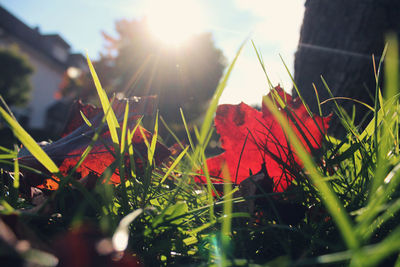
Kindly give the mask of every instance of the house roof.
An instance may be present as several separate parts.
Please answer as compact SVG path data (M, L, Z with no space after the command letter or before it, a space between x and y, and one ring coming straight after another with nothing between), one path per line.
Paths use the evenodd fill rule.
M70 49L70 46L60 35L56 34L45 34L41 36L45 41L57 43L61 45L67 49Z
M82 69L82 66L85 71L87 67L86 58L80 53L73 53L69 55L68 62L69 66L77 67L78 68Z
M0 29L24 42L31 47L39 51L47 57L64 67L68 66L69 61L63 61L53 55L53 48L56 44L64 48L68 51L69 55L70 46L59 34L41 34L37 28L32 29L23 22L8 11L0 5Z

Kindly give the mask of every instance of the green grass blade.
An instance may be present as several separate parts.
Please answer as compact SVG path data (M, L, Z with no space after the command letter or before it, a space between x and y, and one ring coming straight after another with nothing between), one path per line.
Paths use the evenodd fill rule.
M106 119L110 132L111 137L114 144L119 144L118 133L117 135L117 130L119 127L118 121L112 108L109 101L106 93L102 87L99 79L90 59L87 53L87 61L89 68L91 74L98 94L103 110L106 115Z
M221 239L222 251L222 266L228 266L228 258L226 254L230 251L231 232L232 224L232 212L233 208L232 197L233 197L231 193L232 189L232 184L228 182L229 183L224 183L223 190L224 188L224 199L225 201L223 205L223 216L221 229L222 237L221 235L222 241ZM229 177L229 171L226 165L221 166L224 177Z
M129 212L129 207L128 196L125 182L126 178L125 165L125 148L127 131L127 127L129 111L129 101L126 101L126 103L123 122L121 136L119 159L119 169L120 181L120 185L122 188L121 192L122 196L122 206L125 212L125 213Z
M379 153L378 140L378 121L379 117L378 116L380 115L378 111L378 102L381 106L381 109L383 109L383 104L381 91L379 86L379 82L381 77L381 73L382 65L386 56L387 50L387 44L386 44L379 62L378 69L376 69L375 58L374 56L372 57L373 61L374 72L376 84L375 90L374 109L374 119L373 117L374 123L373 122L374 128L374 145L375 153L376 157Z
M0 210L1 214L5 214L6 215L11 214L16 212L15 210L6 200L2 199L0 201L0 205L1 209Z
M371 223L375 216L381 212L381 206L385 204L389 199L400 183L400 162L385 176L381 175L384 173L383 167L379 167L376 169L380 172L376 175L382 176L384 178L376 177L372 182L372 190L373 194L370 194L368 204L365 208L365 210L357 219L360 223L359 227L360 231L362 231L370 226ZM375 180L379 179L381 183L379 185Z
M124 116L121 135L120 151L121 155L124 154L126 142L127 131L127 127L129 111L129 101L126 101L125 111Z
M347 100L360 104L364 106L373 112L375 111L375 109L369 105L363 102L356 99L351 98L347 97L335 97L333 98L329 98L325 100L320 103L321 105L326 103L330 101L337 100Z
M17 157L17 155L11 154L1 154L0 157L0 159L13 159Z
M363 248L357 253L353 253L353 263L349 266L376 266L383 260L389 256L396 253L400 253L400 227L396 227L398 228L393 229L389 236L380 242L376 244L367 246Z
M180 147L182 150L185 149L185 148L181 141L173 131L168 125L167 123L161 115L160 116L159 118L161 122L165 128L175 141Z
M133 137L143 118L143 117L144 116L140 117L135 126L133 130L131 132L128 128L128 136L127 141L128 151L130 163L131 176L132 178L136 178L135 162L134 157L134 151L132 141Z
M92 127L92 125L88 118L84 115L84 114L80 109L80 114L85 123L90 127Z
M0 146L0 151L10 154L14 154L17 155L18 153L13 150Z
M69 172L69 176L73 176L73 175L77 169L78 169L89 154L93 148L94 144L96 143L100 136L100 132L101 132L104 126L106 121L106 117L104 115L100 124L100 128L99 126L95 131L91 141L84 151L80 157L78 162L77 163Z
M385 207L385 211L370 224L369 224L367 229L361 234L363 234L365 239L369 238L370 236L386 222L394 217L400 210L400 199L398 199L388 207Z
M10 115L13 119L17 121L17 120L13 113L7 104L2 96L0 94L0 101L3 105L8 114L10 114Z
M374 113L376 114L375 116L370 122L361 134L360 133L359 140L364 140L374 135L377 133L377 129L380 124L381 124L384 113L382 109L379 110Z
M319 99L319 94L316 87L314 83L312 84L313 86L317 102L317 103L319 114L320 117L324 116L322 114L322 112L320 98Z
M298 155L301 158L305 168L306 169L311 180L318 189L323 200L333 219L337 224L343 238L349 248L353 249L358 247L359 243L353 229L352 223L345 209L334 192L329 186L318 170L311 156L304 147L301 142L297 137L284 115L277 109L275 107L272 101L268 98L264 98L264 103L281 125Z
M308 113L311 118L313 117L313 115L312 113L301 94L294 80L294 78L290 72L290 71L287 65L283 59L284 58L280 55L279 55L282 62L288 74L292 81L294 87L298 96L304 105Z
M243 42L235 56L226 73L223 77L218 86L214 94L209 107L207 110L202 126L201 126L199 142L199 143L201 147L204 143L206 139L210 129L212 125L213 118L217 108L219 100L226 86L231 73L240 54L246 42L247 41Z
M387 52L385 60L385 92L384 90L385 95L385 99L387 100L393 97L397 93L399 84L399 77L398 73L399 69L398 62L399 57L397 35L389 34L386 39L388 46Z
M22 127L19 123L12 118L4 109L0 107L0 113L13 132L16 137L37 160L51 173L58 174L59 170L55 163L52 160L34 140Z
M209 208L209 220L212 221L215 219L213 202L213 191L217 194L218 194L212 184L209 173L207 164L206 163L206 158L203 151L201 154L204 164L203 169L204 175L206 178L207 196Z
M148 140L142 128L139 128L139 130L143 138L143 140L145 144L147 149L150 150L150 145ZM149 155L148 158L149 160Z
M173 170L174 170L181 160L186 153L189 147L188 145L179 155L175 160L173 163L169 168L161 180L160 183L163 183L167 178Z
M270 79L266 70L264 62L261 54L257 48L253 40L251 41L254 49L256 53L258 59L265 75L269 86L270 86L270 89L274 88L274 87Z
M131 142L137 129L140 125L142 120L143 120L143 116L141 116L137 121L135 126L133 130L131 131L130 132L128 128L128 143L129 141Z
M193 143L191 135L185 118L182 108L180 108L180 112L186 133L190 144L190 146L192 150L193 152L194 150L194 143Z
M14 161L14 176L13 187L17 189L19 188L20 173L19 162L17 157Z
M13 159L17 157L18 155L18 151L17 149L13 150L7 149L9 148L3 148L5 147L0 146L0 151L7 153L5 154L0 154L0 159Z
M154 158L157 141L158 135L158 113L157 111L155 122L154 131L152 137L151 143L150 146L148 153L148 159L149 163L152 163Z

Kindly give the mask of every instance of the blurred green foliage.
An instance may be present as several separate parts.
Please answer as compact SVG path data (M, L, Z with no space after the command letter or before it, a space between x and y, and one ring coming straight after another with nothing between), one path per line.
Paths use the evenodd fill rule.
M31 85L29 79L34 70L30 64L27 58L19 51L17 47L13 46L9 48L0 48L0 94L9 105L13 105L20 106L26 104L29 99L29 94L31 90Z

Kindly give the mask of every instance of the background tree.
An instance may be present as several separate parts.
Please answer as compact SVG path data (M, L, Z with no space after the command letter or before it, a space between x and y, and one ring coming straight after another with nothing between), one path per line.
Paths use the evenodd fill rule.
M124 20L116 21L116 28L117 36L113 37L103 32L106 50L95 64L96 70L105 89L110 93L122 94L127 97L134 96L157 95L160 114L165 118L169 125L182 125L179 107L183 108L186 117L190 122L199 118L204 111L217 86L225 66L224 57L221 51L215 47L211 33L198 34L178 46L164 44L152 36L145 19L139 20Z
M335 96L343 96L356 99L372 105L375 91L375 80L372 61L372 55L376 55L375 59L378 65L379 60L384 48L385 34L391 31L400 32L400 1L396 0L337 0L333 1L323 0L307 0L305 4L305 11L298 48L295 57L295 67L294 71L295 81L300 91L314 112L318 112L316 97L311 83L315 83L321 100L329 98L319 75L323 76ZM356 122L360 122L368 110L364 107L357 104ZM351 112L354 103L347 101L341 102L347 112ZM324 114L331 112L332 104L322 105ZM336 123L332 128L335 133L341 131L335 127Z
M108 52L106 60L111 62L113 78L109 86L113 91L122 92L128 96L158 95L160 112L170 123L180 119L178 107L182 107L188 119L195 119L204 111L207 102L212 96L224 69L223 56L222 52L214 46L211 34L207 33L195 36L178 46L169 46L160 42L152 36L147 26L145 18L141 20L121 20L116 23L117 38L112 38L105 34Z
M8 105L21 106L27 103L31 89L31 85L29 79L30 75L33 73L33 69L28 60L18 51L17 47L12 47L7 49L1 48L0 51L0 94L4 99Z

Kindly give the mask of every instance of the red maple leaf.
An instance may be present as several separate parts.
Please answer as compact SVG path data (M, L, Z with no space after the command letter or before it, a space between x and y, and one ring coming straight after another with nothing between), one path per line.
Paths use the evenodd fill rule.
M102 110L91 105L83 105L80 101L75 103L71 110L70 115L61 139L47 145L42 148L58 166L62 175L67 175L80 159L82 154L90 143L97 129L102 128L100 137L93 147L89 154L77 170L76 169L75 175L78 180L92 174L99 176L116 160L115 153L110 133L107 126L101 123L104 114ZM130 106L128 117L128 128L132 130L135 125L138 118L145 114L152 113L154 105L154 97L145 97L143 98L135 98L133 102ZM150 142L152 134L140 125L136 130L133 136L132 141L135 156L135 163L139 169L143 166L143 161L147 159L147 148L143 135ZM30 186L53 190L58 188L58 183L51 179L47 179L41 176L30 173L24 181ZM22 149L19 153L19 163L44 171L43 167L26 149ZM156 164L159 164L167 158L170 153L167 147L157 142L154 159ZM113 105L113 111L120 122L124 113L125 105L124 101L116 100ZM120 179L118 169L114 172L109 181L116 184L120 183ZM93 127L89 127L83 120L80 111L91 121Z
M302 168L302 164L300 159L296 155L289 144L286 136L282 128L270 112L267 107L263 105L261 112L243 103L236 105L227 104L218 106L215 119L215 126L220 137L222 148L226 151L221 154L211 158L207 159L207 165L211 176L221 178L225 181L231 181L238 184L250 176L250 172L254 174L258 172L264 163L268 176L273 179L274 185L273 192L283 192ZM288 120L295 132L309 152L320 148L321 142L328 125L330 117L323 118L315 115L311 118L303 104L298 98L293 99L290 95L286 94L281 87L277 86L275 90L286 103L291 112L294 121L289 119ZM225 163L230 174L223 174L222 167ZM284 109L280 109L287 117L288 115ZM272 98L271 92L266 97ZM295 121L300 130L295 125Z

